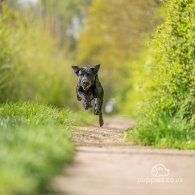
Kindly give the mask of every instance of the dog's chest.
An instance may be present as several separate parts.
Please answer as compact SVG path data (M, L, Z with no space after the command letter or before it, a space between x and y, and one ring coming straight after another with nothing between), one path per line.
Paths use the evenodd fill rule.
M92 92L87 92L89 93L84 93L85 97L90 101L94 99L94 96Z
M89 89L91 90L85 91L81 88L79 88L78 93L82 96L80 97L84 97L89 101L90 101L97 97L96 93L94 88Z

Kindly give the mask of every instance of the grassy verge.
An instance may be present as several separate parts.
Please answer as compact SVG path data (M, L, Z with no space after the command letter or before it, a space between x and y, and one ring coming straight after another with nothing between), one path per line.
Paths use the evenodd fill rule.
M66 163L70 162L74 154L74 145L69 136L71 130L71 126L83 122L82 118L75 114L72 114L68 111L60 111L51 107L34 103L16 103L12 104L8 103L0 105L0 180L0 194L8 195L19 194L36 194L46 190L46 186L52 177L61 171Z
M148 121L142 122L135 127L128 129L127 134L128 139L137 143L145 145L151 145L160 148L167 148L188 149L195 149L195 129L194 125L191 124L185 120L180 120L177 118L173 118L169 116L162 116L157 119L158 120L152 121Z

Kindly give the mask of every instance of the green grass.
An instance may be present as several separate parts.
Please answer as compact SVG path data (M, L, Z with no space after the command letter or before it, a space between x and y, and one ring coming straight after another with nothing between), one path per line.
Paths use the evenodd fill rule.
M161 116L155 121L146 121L138 125L127 130L127 136L130 141L133 141L140 144L147 145L151 145L160 148L168 148L187 149L195 149L195 129L194 125L190 125L190 123L184 120L179 120L178 118L174 118L166 116Z
M0 106L0 185L0 194L6 195L21 194L38 194L46 190L49 182L53 176L62 171L64 165L70 162L74 154L74 145L70 138L71 126L72 125L82 124L84 117L70 112L66 110L62 111L58 110L58 109L36 103L24 102L26 103L7 103Z

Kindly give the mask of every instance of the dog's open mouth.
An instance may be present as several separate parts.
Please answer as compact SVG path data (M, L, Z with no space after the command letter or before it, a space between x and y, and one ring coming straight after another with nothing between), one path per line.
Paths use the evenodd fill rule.
M88 90L90 87L90 85L83 85L82 87L84 91Z

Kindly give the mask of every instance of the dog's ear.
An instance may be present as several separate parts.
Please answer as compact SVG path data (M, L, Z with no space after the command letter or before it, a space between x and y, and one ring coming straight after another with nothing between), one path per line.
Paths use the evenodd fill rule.
M78 73L80 70L81 69L77 66L72 66L73 69L76 74L78 74Z
M94 65L92 68L93 72L96 73L99 71L100 65L101 64L96 64L98 65Z

